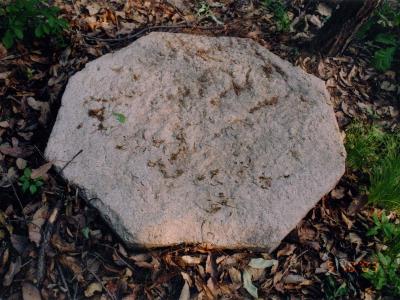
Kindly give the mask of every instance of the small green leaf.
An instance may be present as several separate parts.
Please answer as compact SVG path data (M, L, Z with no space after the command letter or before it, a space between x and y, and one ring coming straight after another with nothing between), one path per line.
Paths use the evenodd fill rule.
M396 46L398 43L396 36L394 34L386 33L379 33L375 38L375 42L377 42L385 45L392 46Z
M81 231L83 236L84 236L85 239L89 239L90 229L88 227L84 227Z
M22 183L22 190L24 193L27 192L28 188L29 190L30 185L28 180L24 180Z
M334 296L337 298L346 296L348 293L347 285L344 281L344 283L342 283L336 291L335 290Z
M390 47L382 49L381 49L375 52L374 54L373 63L376 69L380 71L384 71L388 70L391 66L394 58L394 55L396 51L396 47Z
M35 32L35 36L39 38L43 37L44 33L43 34L42 26L38 25L35 29L34 34Z
M246 268L243 272L242 277L243 275L243 286L247 291L247 292L255 298L257 299L258 297L258 291L257 287L253 285L251 275Z
M64 19L57 19L58 21L59 26L63 29L67 28L69 25L68 21Z
M52 27L53 27L57 26L56 22L57 18L56 20L55 18L51 16L52 17L49 17L47 21L49 26Z
M15 34L15 35L18 39L22 40L24 36L23 31L22 32L21 28L16 27L14 28L13 29L13 30Z
M126 116L120 113L117 113L113 112L113 114L116 118L118 122L122 124L125 123L126 119Z
M30 185L29 188L29 190L32 195L36 193L38 189L36 185Z
M31 176L32 171L31 170L30 168L25 168L24 171L24 176L29 179Z
M8 49L12 47L14 43L14 34L9 30L7 30L4 35L2 39L2 44L3 42L4 47Z
M44 23L42 27L45 34L48 35L50 32L50 28L48 24Z

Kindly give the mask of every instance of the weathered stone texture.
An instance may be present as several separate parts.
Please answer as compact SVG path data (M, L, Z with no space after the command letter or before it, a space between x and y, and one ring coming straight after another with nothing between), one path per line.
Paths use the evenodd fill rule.
M252 40L227 37L212 37L167 33L151 33L123 49L90 62L85 69L72 76L65 91L60 111L46 150L46 156L60 167L82 149L82 153L64 171L65 177L82 188L91 204L99 208L118 233L128 244L146 246L163 246L181 243L209 243L219 247L236 248L245 247L273 249L323 196L333 188L344 172L345 152L332 107L328 104L329 98L324 82L283 60Z

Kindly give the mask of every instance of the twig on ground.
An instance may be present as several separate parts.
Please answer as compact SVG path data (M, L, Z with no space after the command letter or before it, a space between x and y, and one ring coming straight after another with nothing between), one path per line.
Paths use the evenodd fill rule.
M64 275L61 267L59 263L57 262L56 261L56 266L62 282L67 292L68 299L72 299L70 291Z
M29 55L32 53L28 53L24 54L14 55L9 55L0 59L0 61L11 60L19 58L25 56Z
M21 265L21 269L22 269L26 266L30 264L33 260L34 259L29 259L28 261Z
M59 173L61 174L68 165L78 156L84 151L81 149L62 167Z
M56 220L57 220L58 215L64 201L64 197L61 197L56 203L50 215L47 223L43 233L41 244L39 251L38 257L37 278L37 282L39 286L40 286L44 278L45 271L45 267L46 255L45 253L51 238Z
M83 35L86 39L90 40L94 40L102 42L115 42L128 41L135 38L139 37L145 33L157 30L166 29L185 29L190 28L206 30L213 30L222 29L225 27L223 26L202 26L186 24L183 24L179 25L160 25L147 27L142 29L135 33L129 34L121 37L115 38L106 38L92 37L87 35Z
M26 217L24 210L24 208L16 190L11 180L9 178L8 180L13 190L14 194L21 209L22 216L23 216L25 224L27 222ZM7 176L6 174L5 176Z
M45 158L43 153L42 152L37 146L38 145L33 145L33 146L36 151L42 158L42 159L46 161L46 158Z
M103 288L107 293L109 297L113 300L116 300L115 294L114 296L106 287L100 279L94 272L89 269L87 269L88 272L92 274L95 279L100 283Z
M133 266L128 263L128 262L124 260L114 247L108 245L103 243L100 243L98 244L107 248L112 249L114 253L126 266L127 267L133 271L135 270Z
M75 285L74 289L74 293L73 300L77 299L78 286L78 282L76 282Z

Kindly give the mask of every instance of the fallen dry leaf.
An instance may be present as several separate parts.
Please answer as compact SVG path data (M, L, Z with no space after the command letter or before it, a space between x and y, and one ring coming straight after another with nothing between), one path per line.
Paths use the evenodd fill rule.
M295 284L308 285L313 282L304 278L303 276L295 274L288 274L284 279L284 283L287 284Z
M335 188L335 189L331 191L331 196L335 199L342 199L344 197L345 193L345 189L342 187L339 187Z
M41 300L42 298L40 294L40 292L37 287L36 287L32 284L28 282L24 282L22 285L22 292L23 300Z
M4 276L3 281L3 286L10 286L13 281L15 275L19 273L21 269L21 258L22 257L18 256L15 261L13 261L11 262L7 272Z
M17 158L24 158L28 157L33 154L33 148L29 146L23 147L15 146L4 145L0 146L0 152L6 155Z
M285 256L289 256L289 255L293 254L293 253L296 248L297 247L293 244L286 244L285 247L277 252L277 257Z
M189 285L187 281L185 281L185 283L181 291L179 298L179 300L190 300L190 290Z
M48 205L44 205L38 209L34 214L32 220L28 225L28 229L29 239L36 244L37 248L38 247L40 246L41 236L41 229L44 224L46 221L48 213Z
M21 158L17 158L16 160L16 164L18 168L18 169L22 170L26 168L27 164L27 161Z
M322 16L329 17L330 17L332 13L332 9L327 5L323 3L319 3L317 7L317 9L318 13L322 15Z
M187 255L185 255L181 257L181 261L185 262L184 263L184 264L193 266L194 265L200 264L201 263L201 259L200 257L196 257Z
M53 162L48 162L44 164L43 165L36 169L32 169L31 178L32 179L36 179L40 178L45 179L47 178L47 172L49 171L53 164Z
M74 243L69 243L62 239L59 235L60 234L53 234L52 238L51 239L51 243L54 248L63 253L72 252L76 251L76 247L75 247Z
M28 241L25 235L21 235L11 234L10 238L13 248L16 249L21 256L26 249L28 242Z
M76 277L78 281L78 282L83 283L85 280L82 273L83 273L82 267L80 266L79 261L75 258L71 256L61 255L60 258L60 263L65 267L69 269Z
M345 223L347 225L347 229L351 230L350 229L352 228L353 224L353 223L342 211L341 213L342 219Z
M90 16L96 15L100 10L101 9L100 5L95 2L91 3L85 6L88 11Z
M230 267L232 268L229 268L228 272L232 282L236 284L241 284L242 281L241 276L241 272L235 268L234 267Z
M89 285L85 290L84 293L85 297L89 298L93 296L96 292L101 292L103 289L101 284L97 282L94 282L90 284Z
M7 53L7 49L4 47L2 43L0 43L0 59L4 58L5 56L6 58Z
M210 274L212 278L216 278L218 273L216 265L215 260L212 253L209 253L207 258L206 265L206 273Z
M27 100L28 105L35 110L40 111L40 113L39 122L42 124L46 124L49 112L50 112L50 108L49 103L35 100L33 97L28 97Z

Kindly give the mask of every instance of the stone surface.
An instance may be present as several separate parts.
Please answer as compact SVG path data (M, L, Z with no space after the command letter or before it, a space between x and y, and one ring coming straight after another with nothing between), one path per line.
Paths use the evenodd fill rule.
M130 245L151 247L187 243L207 243L217 247L236 248L246 247L272 250L323 196L333 188L344 172L345 152L332 107L328 103L328 94L322 81L281 59L252 40L226 37L210 37L168 33L151 33L123 49L90 62L84 69L71 77L64 93L60 110L46 150L47 159L55 161L56 166L61 167L79 151L84 150L64 171L65 178L81 187L91 204L99 209L118 234Z

